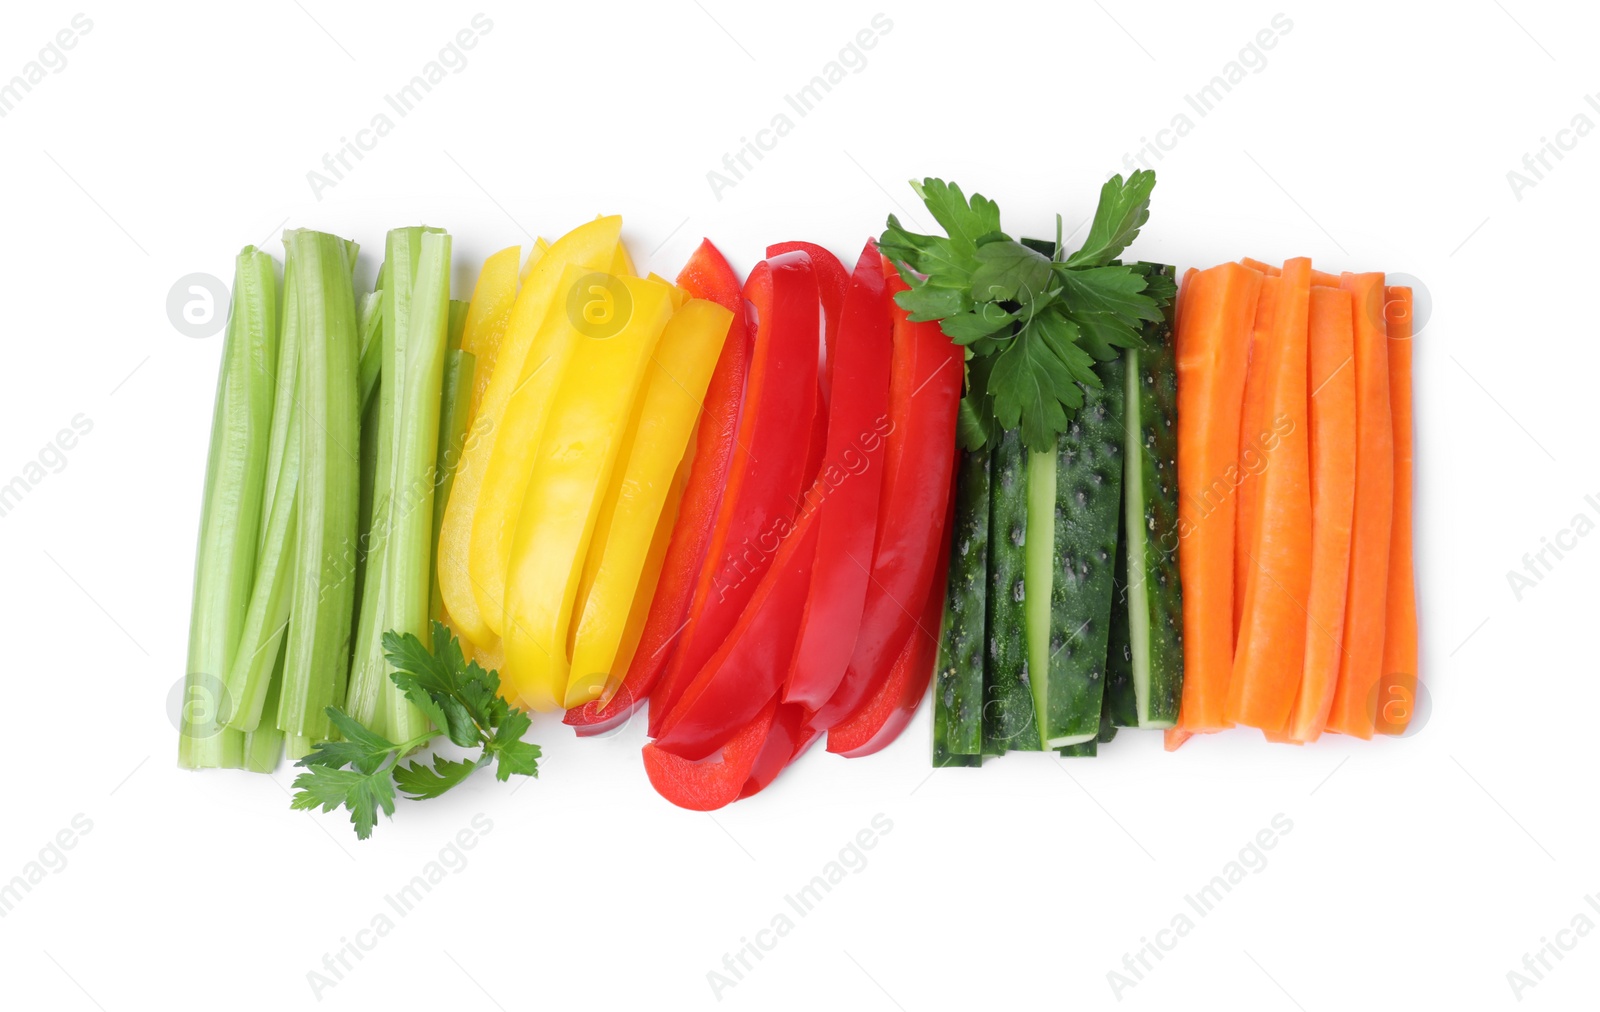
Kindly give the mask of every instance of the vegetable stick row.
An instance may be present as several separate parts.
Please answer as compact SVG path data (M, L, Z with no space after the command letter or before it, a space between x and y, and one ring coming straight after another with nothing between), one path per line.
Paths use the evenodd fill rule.
M1335 275L1313 269L1309 258L1290 259L1279 268L1249 258L1186 274L1178 306L1180 561L1184 598L1185 683L1181 716L1166 742L1174 749L1190 735L1240 725L1258 728L1271 740L1306 743L1328 730L1367 738L1405 732L1414 710L1417 675L1417 620L1412 560L1411 289L1386 286L1382 273Z

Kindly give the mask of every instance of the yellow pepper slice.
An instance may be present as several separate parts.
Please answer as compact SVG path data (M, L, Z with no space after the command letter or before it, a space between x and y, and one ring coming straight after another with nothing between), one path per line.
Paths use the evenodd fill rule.
M495 366L472 422L447 507L440 538L439 561L441 593L448 612L463 634L482 647L489 645L497 633L484 618L473 586L474 574L471 567L477 516L495 448L501 443L506 407L523 382L530 349L553 302L566 266L573 264L600 271L613 259L621 227L621 217L609 215L581 225L560 239L535 261L513 304L512 311L495 356ZM526 471L520 480L507 471L504 480L509 487L491 486L487 503L514 522L526 486Z
M583 334L573 346L540 440L529 485L538 491L525 497L517 523L507 578L503 640L510 683L523 705L542 710L557 709L564 700L570 666L566 648L568 627L585 558L650 358L671 315L671 286L633 278L613 278L597 284L586 278L579 290L587 297L575 314Z
M612 262L609 273L616 277L636 277L637 275L634 265L624 243L619 240L616 254Z
M704 395L733 317L729 310L706 300L690 299L673 315L661 337L647 371L645 385L633 417L633 427L607 490L578 591L582 605L572 638L571 675L563 704L569 709L599 697L613 679L622 677L615 663L649 548L677 467L701 411Z
M485 389L489 382L500 341L508 324L519 286L520 246L512 246L491 255L483 264L469 306L461 344L462 350L475 355L474 371L469 418L475 417Z
M663 568L666 555L676 523L694 456L695 438L691 433L688 449L675 474L648 550L612 669L618 674L608 681L600 696L607 704L615 694L637 650Z
M527 278L539 260L550 249L550 245L543 237L537 238L526 262L521 271L521 280L526 283Z

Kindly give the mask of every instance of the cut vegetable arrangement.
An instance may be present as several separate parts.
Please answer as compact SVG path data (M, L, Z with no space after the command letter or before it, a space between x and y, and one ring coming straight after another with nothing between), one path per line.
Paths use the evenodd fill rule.
M934 766L974 766L1011 750L1093 757L1124 728L1163 730L1166 747L1239 724L1277 741L1406 733L1415 707L1418 627L1412 554L1412 294L1379 274L1326 274L1301 257L1277 267L1250 259L1196 271L1121 259L1149 220L1153 172L1107 180L1081 244L1011 237L993 200L933 177L911 184L944 235L909 233L893 215L851 263L808 241L771 244L744 280L707 239L672 280L635 271L617 215L596 217L555 240L489 255L467 302L451 300L452 236L424 225L391 230L372 286L360 285L356 243L309 229L286 232L281 283L271 256L250 246L239 253L214 408L197 558L179 759L186 768L274 769L285 750L299 765L293 808L345 809L362 839L404 798L435 798L488 764L499 779L538 774L532 712L557 710L580 737L613 732L648 706L643 764L653 789L679 807L708 811L761 792L815 743L851 759L881 751L905 730L931 685ZM476 754L410 757L441 737Z

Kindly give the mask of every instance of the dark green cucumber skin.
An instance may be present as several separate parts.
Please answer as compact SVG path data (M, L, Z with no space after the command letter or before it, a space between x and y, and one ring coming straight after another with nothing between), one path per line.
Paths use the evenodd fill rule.
M1126 528L1123 505L1119 504L1118 544L1114 574L1112 605L1107 650L1107 678L1103 708L1113 727L1134 727L1138 725L1135 689L1132 677L1132 660L1128 608Z
M1051 589L1050 665L1046 713L1040 715L1052 737L1071 735L1098 735L1101 719L1124 462L1123 363L1120 358L1095 366L1104 386L1098 390L1084 386L1084 403L1057 442L1054 553L1056 562Z
M1148 715L1150 722L1170 724L1178 718L1183 676L1182 601L1178 559L1180 549L1177 474L1178 417L1174 330L1170 305L1162 322L1146 324L1143 337L1146 348L1138 354L1139 372L1137 378L1141 415L1140 479L1145 490L1144 536L1146 540L1146 565L1142 581L1137 574L1130 574L1130 594L1146 593L1150 618L1150 693ZM1173 277L1173 266L1150 264L1151 272Z
M981 757L983 738L984 661L986 645L990 502L989 452L959 450L946 603L935 679L934 765L962 765L950 757Z
M1006 431L990 452L990 524L983 734L983 754L1001 754L1008 750L1040 750L1027 667L1024 594L1026 507L1025 453L1017 430Z
M1098 739L1091 739L1084 742L1060 747L1056 749L1059 755L1066 757L1096 757L1098 750Z

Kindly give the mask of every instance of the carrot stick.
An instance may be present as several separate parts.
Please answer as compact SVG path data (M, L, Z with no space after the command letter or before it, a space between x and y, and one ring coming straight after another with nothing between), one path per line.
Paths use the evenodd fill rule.
M1179 391L1179 563L1183 596L1185 674L1179 726L1188 732L1225 728L1224 705L1232 669L1232 562L1235 532L1238 436L1250 336L1262 275L1238 264L1227 263L1186 276L1177 317L1176 360Z
M1317 286L1337 288L1341 285L1341 276L1329 273L1313 269L1311 277L1311 282L1313 286Z
M1305 743L1316 740L1324 727L1338 679L1349 567L1356 466L1356 398L1353 364L1353 302L1349 291L1314 285L1310 291L1308 358L1311 514L1311 586L1305 625L1305 658L1299 689L1287 729L1287 739Z
M1280 275L1280 268L1274 265L1248 257L1240 259L1241 265L1256 271L1267 277L1276 277Z
M1413 562L1413 449L1412 370L1413 298L1410 287L1386 288L1385 311L1394 455L1394 503L1386 602L1386 621L1376 731L1385 734L1402 734L1413 716L1418 672L1418 624Z
M1246 548L1254 543L1254 535L1258 524L1261 482L1259 476L1266 463L1261 443L1271 436L1270 425L1264 425L1266 397L1270 383L1268 377L1269 354L1282 279L1273 273L1263 277L1251 338L1238 445L1238 510L1234 556L1233 634L1235 649L1244 605L1244 589L1253 565Z
M1259 515L1249 543L1241 547L1250 563L1242 593L1245 600L1224 717L1233 722L1276 731L1284 726L1299 686L1305 647L1306 604L1310 589L1311 538L1306 381L1310 259L1298 258L1285 262L1266 363L1263 421L1272 427L1263 444L1268 462L1259 479Z
M1391 530L1394 511L1395 456L1386 342L1382 308L1384 277L1381 273L1343 274L1340 287L1352 293L1356 400L1356 477L1350 565L1340 673L1326 729L1369 739L1374 733L1379 675L1382 669Z

